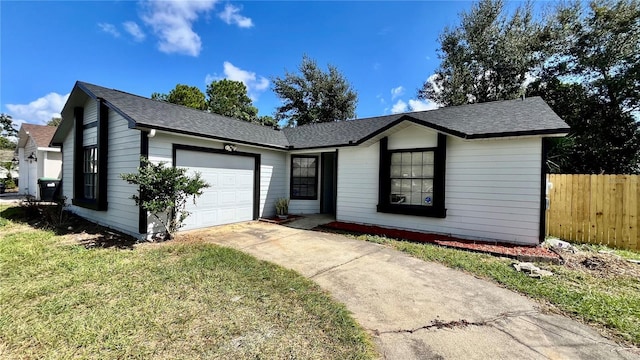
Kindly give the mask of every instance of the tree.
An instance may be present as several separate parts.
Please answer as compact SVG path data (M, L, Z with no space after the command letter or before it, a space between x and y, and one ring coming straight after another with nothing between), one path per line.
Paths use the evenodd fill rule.
M247 87L240 81L222 79L210 83L207 87L207 103L209 111L213 113L235 118L251 122L257 122L257 117L258 109L252 105L252 101L247 94Z
M506 13L504 2L500 0L482 0L473 5L470 11L461 13L461 22L457 27L445 29L439 38L440 45L439 56L441 63L435 74L426 81L418 92L418 98L429 100L444 106L452 106L464 104L517 98L522 92L523 86L527 80L527 75L541 63L541 52L543 41L538 35L540 26L533 20L531 3L518 7L510 18Z
M542 96L571 127L570 137L573 143L561 148L567 160L559 171L577 173L640 173L640 128L636 118L640 105L640 1L634 0L591 1L588 12L580 2L558 7L545 28L550 44L547 61L539 79L529 93Z
M171 103L193 108L200 110L205 110L207 107L205 96L199 88L182 84L177 84L175 88L171 90L168 94L152 93L151 98L155 100L165 101Z
M53 126L58 127L62 120L62 118L58 117L54 117L45 125L49 126Z
M14 127L13 122L11 115L8 115L1 112L0 117L0 149L15 149L16 145L9 137L14 137L18 134L18 130Z
M268 115L263 115L265 116L259 116L257 119L256 123L260 124L261 125L273 127L277 127L278 126L278 122L273 117Z
M640 133L637 125L629 115L621 121L611 122L604 112L606 108L601 104L597 97L592 96L584 85L575 83L564 83L556 78L548 80L538 80L530 85L529 94L541 96L563 120L567 122L571 128L569 135L564 138L554 139L548 155L548 171L556 173L588 173L592 174L607 173L630 173L637 172L637 156L640 149Z
M137 173L121 174L121 178L129 183L139 185L139 194L131 196L137 206L141 206L145 210L150 212L166 229L165 239L171 239L173 235L182 225L189 214L184 208L187 200L191 197L195 203L197 197L201 195L203 189L211 186L201 179L199 172L190 177L186 175L186 169L167 165L163 162L153 164L143 157Z
M274 85L273 90L276 94L283 101L283 105L277 108L275 116L276 121L286 119L289 126L297 126L314 123L338 121L355 118L355 110L357 102L357 94L335 66L328 65L328 72L323 72L312 59L304 55L298 69L300 74L285 72L284 78L276 77L272 79Z

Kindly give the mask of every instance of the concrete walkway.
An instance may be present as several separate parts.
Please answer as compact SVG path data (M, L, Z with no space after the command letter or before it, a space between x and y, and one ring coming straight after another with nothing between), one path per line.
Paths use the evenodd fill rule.
M383 359L640 359L638 349L626 349L603 337L591 328L565 317L542 313L535 302L489 282L435 263L425 262L402 253L376 244L350 239L344 236L303 230L323 220L308 218L284 226L255 222L213 228L192 233L214 243L239 249L254 256L294 270L313 280L349 309L355 318L372 336Z

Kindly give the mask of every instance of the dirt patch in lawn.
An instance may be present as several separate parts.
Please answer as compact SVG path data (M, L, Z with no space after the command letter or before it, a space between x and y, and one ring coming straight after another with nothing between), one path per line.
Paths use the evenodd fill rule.
M117 231L94 223L65 210L61 211L58 205L46 203L24 203L19 206L9 207L0 212L1 216L12 221L25 224L35 229L51 231L60 236L64 236L65 240L61 242L64 245L80 245L86 248L107 248L132 249L138 239Z
M366 234L433 244L448 247L512 258L524 261L533 261L559 263L561 259L559 255L545 248L538 246L522 246L492 242L485 242L462 239L444 235L386 228L377 226L365 225L335 221L318 227L321 231L332 231L362 234Z
M640 278L640 264L633 263L617 255L608 253L599 253L579 251L575 253L567 251L561 253L565 266L571 269L590 273L591 275L602 278L629 277Z

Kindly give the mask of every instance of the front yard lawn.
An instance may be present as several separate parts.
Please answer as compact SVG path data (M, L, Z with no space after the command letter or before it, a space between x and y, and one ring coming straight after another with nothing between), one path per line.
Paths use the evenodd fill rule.
M376 356L370 338L355 322L344 306L336 303L316 285L296 273L230 249L208 244L149 244L136 246L133 250L123 250L115 247L90 249L53 232L35 229L26 224L0 218L0 358L83 358L110 359L133 358L215 358L366 359ZM21 208L0 207L0 212L14 214Z
M410 254L426 261L435 261L455 269L459 269L483 278L492 280L510 289L549 304L549 310L563 313L589 324L594 325L616 340L640 346L640 266L615 257L610 258L587 247L582 248L585 252L572 256L567 253L567 263L562 265L536 264L540 267L552 271L555 275L537 280L514 270L511 265L514 260L427 244L402 241L371 235L360 235L359 239L379 243ZM628 252L623 255L630 258L636 257Z

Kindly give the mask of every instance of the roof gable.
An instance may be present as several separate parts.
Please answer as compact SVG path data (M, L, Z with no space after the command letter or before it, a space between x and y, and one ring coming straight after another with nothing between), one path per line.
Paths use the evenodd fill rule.
M25 147L28 140L30 137L37 147L42 148L50 147L50 144L55 132L56 132L57 128L53 126L39 125L23 123L19 131L18 137L19 137L18 143L18 147Z

